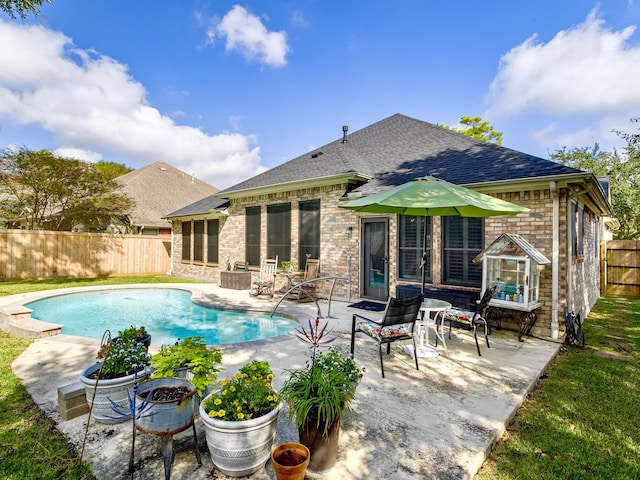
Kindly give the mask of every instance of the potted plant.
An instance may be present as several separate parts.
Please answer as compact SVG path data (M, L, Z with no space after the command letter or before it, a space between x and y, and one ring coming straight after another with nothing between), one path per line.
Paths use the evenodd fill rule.
M269 458L276 431L278 415L282 407L278 395L272 387L273 374L268 362L256 360L245 364L235 376L218 382L214 391L202 400L199 410L201 419L205 427L206 440L213 463L224 474L235 477L250 475L263 467Z
M324 353L317 349L333 340L323 340L327 326L320 328L318 317L313 325L310 319L308 331L303 328L297 332L300 338L311 344L312 353L311 358L303 368L287 370L289 376L280 391L280 396L289 407L289 420L295 419L295 425L298 430L300 442L310 450L311 456L308 468L312 471L323 472L333 467L337 458L338 440L340 424L346 414L351 414L351 403L355 395L355 388L362 375L355 362L351 357L343 355L333 348Z
M281 269L286 272L291 272L295 270L296 264L294 261L290 260L286 260L281 262Z
M207 347L203 337L196 336L186 338L170 346L163 345L158 353L154 354L151 358L152 373L150 378L185 377L195 386L197 394L202 397L207 387L215 382L222 359L221 350Z
M84 370L81 375L81 381L84 386L87 400L92 416L100 423L120 423L132 417L126 415L122 415L117 412L129 411L130 390L136 381L145 379L148 375L147 368L149 364L150 358L146 348L142 343L130 339L119 341L115 343L110 341L103 344L97 356L101 361Z
M120 341L134 341L143 343L148 350L151 340L151 336L143 325L138 327L132 325L124 330L119 331L117 336L113 340L114 344Z

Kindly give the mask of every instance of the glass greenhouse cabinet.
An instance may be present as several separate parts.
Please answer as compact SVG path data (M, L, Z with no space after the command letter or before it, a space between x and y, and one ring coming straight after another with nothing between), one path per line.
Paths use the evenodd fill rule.
M543 304L539 301L539 288L540 272L550 261L541 253L520 236L515 234L503 234L479 254L474 261L482 261L483 267L483 281L482 288L483 292L495 284L497 288L489 305L497 307L531 312Z

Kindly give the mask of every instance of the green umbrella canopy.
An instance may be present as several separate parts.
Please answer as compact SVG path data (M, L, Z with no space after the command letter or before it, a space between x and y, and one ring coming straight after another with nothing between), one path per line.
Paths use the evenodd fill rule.
M347 202L339 206L343 208L362 212L396 214L419 216L446 216L485 217L501 215L514 215L528 211L528 208L508 202L432 177L415 178L406 183L379 193Z

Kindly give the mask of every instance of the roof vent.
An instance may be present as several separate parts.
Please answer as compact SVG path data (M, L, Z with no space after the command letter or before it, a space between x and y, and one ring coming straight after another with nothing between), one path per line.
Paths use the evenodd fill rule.
M322 155L323 155L323 152L321 151L314 153L311 155L311 158L317 158Z
M342 143L347 143L347 137L348 127L347 125L343 125L342 128L343 134L343 138Z

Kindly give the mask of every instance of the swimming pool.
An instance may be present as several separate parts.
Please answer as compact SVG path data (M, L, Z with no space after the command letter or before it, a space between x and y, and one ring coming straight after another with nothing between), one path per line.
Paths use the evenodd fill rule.
M193 302L189 291L167 288L128 288L56 295L24 304L33 311L31 317L39 320L64 325L60 333L100 339L108 328L113 338L120 331L132 325L145 327L152 337L152 345L158 347L163 344L172 344L189 336L202 336L208 345L223 345L248 342L283 335L292 331L298 326L298 322L282 316L215 309L203 306Z

